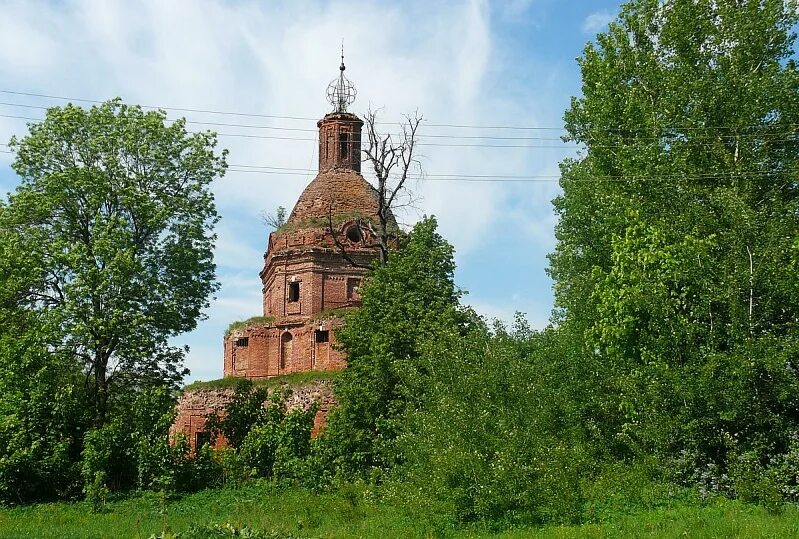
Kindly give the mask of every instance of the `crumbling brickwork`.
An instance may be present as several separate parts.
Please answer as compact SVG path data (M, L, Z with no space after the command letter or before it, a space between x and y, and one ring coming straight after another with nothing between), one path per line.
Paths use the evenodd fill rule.
M360 174L360 145L363 122L355 115L344 112L329 113L319 121L319 173L299 197L286 224L270 234L260 277L263 297L262 306L263 316L231 330L224 338L224 376L263 379L297 372L340 370L346 366L346 356L337 346L335 329L341 325L342 310L356 308L360 305L359 288L367 268L378 254L372 246L376 239L356 224L361 220L376 222L379 209L378 193ZM199 390L185 393L180 400L173 433L184 432L193 447L200 443L206 418L223 410L230 397L230 390ZM327 412L333 401L329 386L318 386L323 409L317 414L315 431L323 426ZM302 387L296 398L305 399L306 390Z
M368 265L376 256L375 250L367 246L374 243L356 223L357 219L376 220L379 204L378 193L360 174L360 157L354 148L360 148L362 122L357 116L347 113L331 113L319 121L320 139L319 173L300 196L286 224L270 234L261 273L263 319L231 332L224 338L224 375L257 379L313 370L339 370L347 364L343 353L337 349L334 329L340 324L339 309L356 308L360 303L359 286ZM341 245L357 264L353 264L341 253Z
M207 418L212 414L218 415L223 413L226 405L232 400L233 388L209 388L185 392L178 401L176 419L172 426L170 433L172 437L180 433L186 436L190 446L194 449L203 444L206 436L204 430ZM324 426L330 409L336 404L330 380L318 380L301 386L292 388L286 403L287 410L299 408L305 410L315 403L319 403L319 408L314 418L313 436L317 435ZM226 440L221 437L216 440L216 447L226 446ZM281 389L287 389L288 385L282 385Z

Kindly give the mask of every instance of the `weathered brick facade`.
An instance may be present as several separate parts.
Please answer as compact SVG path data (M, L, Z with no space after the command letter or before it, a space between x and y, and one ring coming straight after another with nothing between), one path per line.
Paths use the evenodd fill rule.
M378 197L374 188L361 176L359 155L362 121L351 113L330 113L318 122L320 143L319 173L300 196L285 225L270 234L264 266L260 274L263 297L263 317L231 332L224 339L224 375L257 379L312 370L339 370L347 364L342 352L336 349L333 329L340 323L335 310L356 307L360 304L358 288L365 271L347 261L335 243L333 234L344 246L349 257L366 266L375 256L375 250L366 246L356 222L358 218L375 219L378 209Z
M270 234L261 272L263 317L256 317L230 331L224 338L224 375L255 379L264 379L286 374L313 370L334 371L346 367L346 357L337 349L334 329L341 324L340 309L354 308L360 305L359 286L365 272L361 265L368 266L376 256L375 249L365 246L376 243L356 223L357 219L376 220L378 209L378 193L360 174L360 145L363 122L356 115L345 112L333 112L319 121L319 173L300 196L285 225ZM207 415L223 410L230 397L230 390L204 390L183 395L178 406L178 415L172 431L186 434L193 448L201 436ZM320 428L332 403L332 395L323 398L323 405L317 417L316 429ZM334 240L343 245L349 258L357 262L357 267L347 260Z
M233 395L233 390L229 388L213 389L209 388L185 392L178 401L178 416L171 428L171 434L173 438L176 434L181 433L187 436L187 440L192 448L202 445L203 441L205 424L209 415L217 413L229 403ZM324 426L329 411L336 403L330 380L318 380L292 390L291 394L286 403L288 410L299 408L306 410L314 403L319 403L319 408L314 419L314 424L312 435L316 435ZM226 441L222 438L217 440L217 446L224 446Z

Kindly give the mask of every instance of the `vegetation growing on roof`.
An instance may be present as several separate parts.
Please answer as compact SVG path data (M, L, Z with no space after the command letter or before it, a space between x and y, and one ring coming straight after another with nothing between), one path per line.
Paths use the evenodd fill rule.
M276 229L275 232L284 233L302 229L317 228L327 228L329 224L328 218L309 218L305 219L290 221ZM334 226L338 226L350 220L361 219L369 222L372 219L365 216L362 212L354 211L349 211L332 216L332 222Z
M245 320L235 321L229 325L225 333L225 337L228 337L233 331L253 327L270 327L274 322L274 317L270 316L254 316Z
M339 372L323 371L307 371L284 375L266 379L256 380L252 380L255 385L271 388L281 386L287 386L293 388L304 386L317 381L328 380L334 380ZM230 376L214 380L206 381L197 380L183 388L184 392L206 389L217 389L234 388L238 382L243 379L239 377Z

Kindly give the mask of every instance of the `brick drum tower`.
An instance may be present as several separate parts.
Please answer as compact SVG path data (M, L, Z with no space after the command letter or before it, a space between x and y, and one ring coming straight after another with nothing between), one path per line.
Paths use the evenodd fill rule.
M361 175L360 151L363 122L355 115L346 110L355 97L355 89L344 76L343 54L339 77L328 86L328 98L334 109L317 122L319 133L319 170L317 176L303 191L285 224L270 234L260 276L263 298L263 315L232 324L224 339L224 375L253 379L262 379L304 371L334 371L346 367L346 357L336 347L333 329L341 324L342 311L360 306L359 286L367 268L376 257L375 240L359 222L376 222L379 209L378 193ZM178 401L176 418L171 430L172 434L184 434L192 448L199 448L205 439L204 426L209 415L222 413L232 394L231 388L206 388L185 391ZM335 402L328 380L321 379L295 388L289 406L307 407L314 401L321 405L315 420L314 433L323 427L328 410ZM388 216L388 221L395 225L394 216Z
M256 317L230 331L224 338L224 375L258 379L311 370L336 370L345 367L345 357L336 348L332 329L340 323L340 309L357 307L360 303L358 290L365 271L361 266L368 266L376 255L373 239L362 235L368 233L356 223L360 220L377 221L378 192L362 177L360 156L362 121L346 109L354 97L354 89L344 76L343 56L339 78L333 81L328 90L328 97L335 109L317 122L319 133L319 172L298 199L285 225L270 233L261 276L263 298L263 317ZM354 266L347 258L358 263Z

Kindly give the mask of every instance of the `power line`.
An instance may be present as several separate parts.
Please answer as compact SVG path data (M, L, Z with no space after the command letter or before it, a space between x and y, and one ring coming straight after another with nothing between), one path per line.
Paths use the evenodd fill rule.
M233 111L228 111L148 105L138 105L145 109L156 109L198 113L244 117L252 117L316 122L319 118L285 115L274 115ZM424 125L431 127L467 129L518 130L542 130L565 131L564 127L506 125L488 125L441 123L430 123L425 120ZM96 104L100 104L105 101L91 99L60 96L38 93L7 90L0 89L0 93L22 96ZM662 129L680 131L695 131L741 129L770 127L767 125L758 124L754 125L728 126L704 126L700 127L682 126L663 126ZM786 124L773 127L784 127L797 128L799 124ZM608 129L607 132L625 132L625 129ZM378 122L382 124L391 122Z
M564 178L560 175L494 175L484 174L480 175L458 174L424 174L409 176L409 179L436 182L496 183L524 183L559 182ZM725 179L741 174L737 172L720 173L676 174L669 175L647 176L624 175L595 177L582 179L572 177L569 181L579 183L618 183L645 182L676 180L702 180ZM302 176L307 178L309 172L316 172L311 169L303 169L287 167L272 167L253 165L230 164L227 172L244 173L252 173L283 176ZM782 176L799 173L799 169L781 171L748 171L743 173L744 176ZM13 154L14 152L0 149L0 153Z
M491 148L539 148L569 150L576 149L576 147L569 147L561 145L513 144L488 144L466 143L432 143L418 142L415 144L419 146L442 147L468 147ZM318 143L318 138L310 138L290 137L274 135L266 135L243 133L236 133L216 132L217 136L224 137L245 138L275 140L298 141ZM43 121L43 118L15 115L0 114L0 117L36 121ZM366 141L349 141L345 144L356 145L365 144ZM188 133L197 134L197 131L187 131Z
M445 135L420 135L418 139L431 138L457 139L520 140L558 140L562 143L558 145L534 144L495 144L459 143L417 142L418 146L441 147L494 148L514 148L576 150L580 146L565 146L565 144L584 144L575 142L565 141L559 138L535 137L454 136ZM730 142L736 139L748 140L760 139L774 141L784 136L786 141L797 134L796 130L777 133L749 134L733 135L719 135L709 138L714 142L698 142L691 140L682 141L678 140L668 142L667 137L638 137L633 139L626 144L621 142L614 144L588 144L588 148L615 148L625 146L632 142L643 141L661 141L665 144L672 144L682 142L689 142L703 146L714 146L719 143ZM292 137L273 135L265 135L246 133L238 133L216 132L219 137L247 138L271 140L281 140L307 142L318 142L318 137L311 138L305 137ZM224 123L200 122L186 120L186 122L194 124L299 131L316 132L318 130L312 130ZM33 121L43 121L45 118L4 114L0 114L0 117ZM350 145L367 144L363 141L349 141L345 143ZM195 135L199 131L186 131ZM172 122L176 119L165 119ZM7 104L0 101L0 105ZM34 107L30 108L46 108L44 107Z
M298 120L307 121L316 121L316 118L295 116L275 115L271 115L255 113L245 113L229 111L223 111L204 109L198 109L144 105L139 105L143 108L154 109L171 110L181 112L189 112L248 117L256 117L276 119ZM58 96L28 92L24 92L5 90L0 89L0 93L60 100L97 104L103 103L105 101L80 98Z
M413 175L410 179L439 182L472 182L495 183L515 183L554 182L562 180L562 176L558 175L505 176L499 175ZM616 182L627 183L645 181L690 180L702 180L725 179L741 173L729 172L727 173L707 173L679 175L641 176L628 175L593 177L584 179L570 178L569 181L579 183L595 183ZM304 176L308 174L300 169L296 171L242 169L232 164L228 171L243 173L255 173L273 175ZM746 176L780 176L798 173L799 169L795 170L777 171L753 171L742 173Z
M287 131L298 132L308 132L317 133L319 129L297 128L278 126L271 126L235 123L198 121L186 119L186 123L190 124L255 129ZM482 135L455 135L433 134L421 134L419 138L472 139L511 140L533 140L562 141L561 137L530 137ZM51 107L5 102L0 102L0 105L14 107L43 110L47 110ZM165 119L172 122L177 121L174 117ZM392 132L391 136L399 137L401 134Z
M200 109L160 106L147 105L139 105L144 109L156 109L209 114L245 117L254 117L303 121L317 121L318 118L282 115L271 115L256 113L249 113L234 111L224 111L209 109ZM503 126L456 124L442 123L444 124L429 123L425 121L425 125L432 127L476 129L483 129L532 130L552 130L563 131L562 127L516 126ZM0 93L23 96L97 104L103 103L104 101L90 99L69 97L29 92L24 92L0 89Z
M467 143L442 143L416 142L417 146L439 147L484 148L505 148L528 149L553 149L571 151L582 149L578 146L535 144L489 144ZM225 137L272 140L279 140L317 143L319 138L295 137L289 137L283 136L241 133L216 132L216 136ZM602 149L618 148L628 145L621 143L616 144L590 144L587 148ZM0 114L1 117L34 121L42 121L44 118L39 118L15 115ZM724 140L711 142L693 142L693 144L707 147L714 146L720 142L724 144ZM344 144L355 145L363 145L367 141L349 141ZM761 138L771 136L776 138L777 134L760 136L750 135L754 138ZM204 133L196 131L186 131L191 134ZM793 131L789 135L794 136Z

